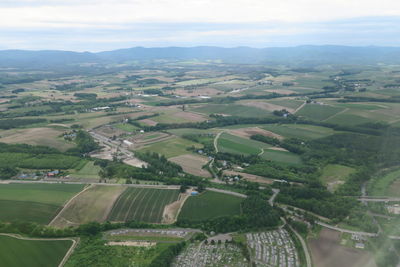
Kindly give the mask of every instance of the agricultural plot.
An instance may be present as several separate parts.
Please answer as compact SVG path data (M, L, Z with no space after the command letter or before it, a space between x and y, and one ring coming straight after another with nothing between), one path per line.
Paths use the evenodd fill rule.
M99 175L98 174L101 169L102 168L94 164L94 162L93 161L89 161L80 169L78 171L70 173L70 177L71 176L75 178L90 179L98 179L99 177Z
M165 206L177 200L179 195L179 190L171 189L138 188L133 187L129 187L122 193L115 203L108 217L109 221L128 221L133 220L154 223L161 223L163 216Z
M186 172L194 175L206 177L211 177L211 175L207 170L203 169L203 166L208 163L208 158L196 155L190 154L185 154L187 155L183 155L171 158L169 160L180 165L183 169Z
M221 267L225 266L234 267L246 267L249 265L247 261L242 253L241 249L237 246L233 244L198 244L194 243L190 244L180 255L179 254L172 264L173 267Z
M187 154L188 153L187 148L193 146L200 148L203 146L199 144L179 137L175 137L164 141L162 141L147 145L140 149L140 151L145 152L149 151L151 152L155 152L164 155L168 158L175 157L181 155Z
M0 142L14 144L20 143L24 144L37 145L47 146L52 147L64 151L70 148L74 147L74 143L65 141L61 136L65 130L58 129L54 128L47 128L43 127L41 128L33 128L23 129L4 131L1 135Z
M311 256L314 266L331 267L356 266L359 267L376 267L375 261L370 253L352 248L339 245L340 239L340 233L336 231L324 228L320 233L318 239L313 239L309 241L309 245L311 252Z
M337 186L344 183L348 177L350 175L355 172L355 169L347 166L336 164L329 164L324 167L321 177L320 177L323 183L327 185L328 189L328 190L333 191L337 188Z
M94 221L101 222L105 221L114 203L119 196L125 189L127 187L121 186L96 185L92 185L69 202L51 223L52 226L58 227L77 226L77 225Z
M294 110L300 107L300 106L305 102L301 100L289 99L273 99L268 101L270 103L282 106L290 109L294 109ZM279 89L278 92L276 93L279 93Z
M267 232L251 233L246 234L247 243L252 253L252 257L255 263L255 266L276 266L283 267L287 266L296 267L300 266L300 262L298 254L296 249L294 243L286 230L281 229L279 230L271 231Z
M229 216L236 215L241 213L241 205L243 198L227 194L210 191L207 191L197 196L190 196L183 206L178 218L178 220L183 220L200 221L219 217L224 216Z
M26 240L4 235L0 235L0 266L15 267L25 266L36 267L51 267L58 266L72 245L72 241L68 240Z
M307 104L297 112L296 115L303 116L311 119L320 121L325 120L344 110L343 108L336 107L328 105L312 104Z
M173 229L120 229L116 230L112 230L105 233L104 236L107 240L116 241L136 241L159 242L179 242L189 238L194 233L199 231L197 230Z
M270 145L260 142L253 140L246 139L226 133L222 133L217 141L217 146L219 151L237 154L249 155L253 155L262 154L262 148L267 148L271 147Z
M195 108L194 107L193 111L205 114L222 114L234 116L245 117L262 117L271 116L271 112L255 107L236 104L210 104Z
M368 189L368 194L374 196L384 196L399 197L400 195L400 169L397 169L386 174L381 177L375 177L370 183Z
M83 189L83 185L39 184L2 184L0 187L0 221L12 221L19 220L35 222L45 224L49 223L64 203L74 195Z
M261 156L263 159L289 164L301 164L301 158L297 155L291 152L271 149L265 149Z
M311 139L315 139L325 137L335 133L333 129L325 127L311 125L299 124L271 124L267 125L263 125L262 128L273 132L273 133L281 135L287 138L294 138Z

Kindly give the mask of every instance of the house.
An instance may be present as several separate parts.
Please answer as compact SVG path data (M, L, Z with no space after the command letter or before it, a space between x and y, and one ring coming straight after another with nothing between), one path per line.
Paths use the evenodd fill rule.
M47 177L54 177L58 175L60 173L59 170L53 170L55 171L51 171L47 173Z
M365 244L363 243L356 243L355 246L355 248L362 249L366 248L365 247Z

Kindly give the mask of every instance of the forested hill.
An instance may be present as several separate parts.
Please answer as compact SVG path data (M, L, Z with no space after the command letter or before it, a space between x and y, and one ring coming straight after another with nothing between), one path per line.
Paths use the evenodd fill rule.
M136 47L96 53L84 52L58 51L54 50L40 51L10 50L6 50L0 51L0 67L23 67L32 68L32 66L41 67L48 67L61 64L69 64L74 65L84 63L117 63L135 60L144 61L149 61L158 59L177 60L220 60L227 63L285 64L294 65L343 64L372 64L381 63L400 64L400 47L377 47L373 46L365 47L333 46L325 45L327 46L308 46L265 48L255 48L245 47L227 48L203 46L201 47L173 47L151 48Z

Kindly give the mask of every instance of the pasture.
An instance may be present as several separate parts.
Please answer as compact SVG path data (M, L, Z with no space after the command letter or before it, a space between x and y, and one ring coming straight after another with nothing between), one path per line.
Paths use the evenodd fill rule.
M42 184L0 184L0 221L13 221L17 220L34 222L42 224L47 224L56 214L64 203L74 195L83 189L83 185Z
M101 222L105 221L114 203L120 194L124 191L126 187L122 186L94 185L92 185L80 194L70 202L63 209L51 223L52 226L58 227L77 226L77 225L94 221Z
M271 149L265 149L261 156L264 160L265 159L282 163L291 164L301 164L301 160L299 156L291 152Z
M386 196L399 197L400 195L400 169L397 169L383 175L379 175L372 180L370 182L368 188L368 194L374 196Z
M333 116L344 109L339 107L336 107L328 105L311 104L307 104L297 112L296 115L307 117L307 118L320 121L325 120Z
M36 267L54 267L59 265L72 244L72 241L68 240L26 240L4 235L0 235L0 265L10 267L19 267L23 266Z
M243 138L233 135L226 133L222 133L217 141L217 146L219 151L237 154L250 155L256 155L262 153L262 148L267 148L271 147L270 145L260 142L253 140Z
M42 128L33 128L13 130L4 131L1 135L0 142L14 144L20 143L32 145L39 145L52 147L62 151L66 151L66 150L75 146L75 143L65 141L61 136L65 131L60 129L52 128L40 127Z
M208 104L197 108L194 108L193 111L209 115L212 114L222 114L234 116L245 117L262 117L271 116L271 112L255 107L236 104Z
M339 185L344 183L349 176L350 175L355 172L355 169L347 166L336 164L328 164L323 168L321 177L320 178L323 183L327 186L328 190L333 191L335 191Z
M267 125L263 125L262 128L283 136L287 138L315 139L325 137L335 133L333 129L325 127L319 126L310 125L302 124L269 124Z
M241 213L241 204L244 199L240 197L227 194L210 191L206 191L197 196L192 196L188 198L183 206L181 211L178 217L178 220L200 221L225 216L230 216L237 215Z
M165 206L177 200L179 195L179 190L171 189L163 189L145 188L129 187L118 198L113 206L108 218L111 221L129 221L131 220L154 223L161 223Z
M208 162L208 158L192 154L187 154L183 155L171 158L169 160L181 166L185 172L195 175L200 176L207 177L211 177L211 174L206 170L202 168Z
M70 172L70 175L75 178L90 179L98 179L99 177L99 175L98 174L101 169L101 167L94 165L94 161L90 161L86 163L82 168L75 172Z
M167 140L154 143L145 146L139 149L142 152L148 152L146 151L155 152L164 155L168 158L179 156L188 153L187 148L193 146L200 148L203 146L199 144L179 137L174 137Z

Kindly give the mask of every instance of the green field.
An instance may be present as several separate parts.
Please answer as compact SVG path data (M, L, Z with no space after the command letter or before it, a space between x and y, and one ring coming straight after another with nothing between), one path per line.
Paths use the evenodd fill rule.
M98 174L101 169L101 167L97 165L96 164L95 166L93 161L89 161L79 170L75 172L71 173L71 176L75 178L82 178L86 179L95 178L99 178L99 176Z
M262 152L261 148L266 148L271 147L270 145L260 142L253 140L251 140L236 136L226 133L222 133L218 139L217 145L219 151L224 152L238 154L248 155L253 154L251 155L256 155Z
M223 216L228 216L237 215L241 213L241 203L244 199L243 198L227 194L210 191L207 191L197 196L191 196L185 203L179 215L178 220L183 220L200 221L204 220L211 219Z
M351 174L355 172L355 169L347 166L336 164L329 164L324 167L322 172L321 179L324 183L328 183L338 181L344 181Z
M328 164L323 168L321 177L320 178L323 184L325 184L330 191L332 192L336 190L340 184L343 184L347 179L350 175L356 171L354 168L342 165L336 164Z
M139 128L135 126L128 123L121 123L117 124L114 124L113 126L124 131L131 132L132 132L138 129Z
M4 184L0 186L0 220L5 221L11 221L18 220L29 221L46 224L52 219L64 203L74 195L83 189L83 185L48 184Z
M9 267L19 267L23 266L36 267L54 267L58 266L71 246L73 241L65 240L57 240L52 241L46 240L23 240L12 237L0 235L0 266Z
M325 127L311 125L299 124L270 124L268 125L262 125L261 128L268 130L287 138L315 139L325 137L335 133L333 129Z
M307 104L296 113L296 115L304 116L305 117L315 120L323 120L327 119L341 111L345 109L337 107L327 105L311 104Z
M286 151L282 151L276 150L266 149L262 155L261 156L262 158L273 161L290 164L301 164L301 160L299 156L293 153Z
M265 110L254 107L242 105L234 104L210 104L197 108L193 109L193 112L194 111L205 114L212 114L216 113L219 114L223 114L242 117L262 117L271 116L271 112L269 112Z
M163 189L139 188L129 187L119 197L115 203L108 217L109 221L128 221L132 220L155 223L159 223L162 222L162 217L165 206L177 200L179 195L179 190Z
M400 182L399 184L400 176L400 169L399 169L392 171L382 176L376 177L370 182L368 190L369 191L369 195L376 196L386 196L399 197L400 195Z
M154 143L147 145L139 150L142 152L148 152L146 151L155 152L164 155L168 158L186 154L188 153L187 148L193 146L200 148L203 146L199 144L179 137L175 137L177 138L172 138L167 140Z

